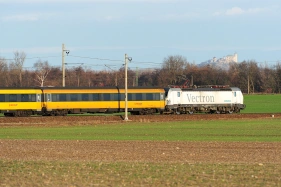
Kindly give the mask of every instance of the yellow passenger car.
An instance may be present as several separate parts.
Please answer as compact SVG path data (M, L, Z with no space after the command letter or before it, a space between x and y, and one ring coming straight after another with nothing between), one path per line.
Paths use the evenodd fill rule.
M3 112L5 116L28 116L34 114L41 113L42 105L41 99L42 91L40 88L0 88L0 110L2 114Z
M104 88L106 87L98 88L65 88L47 87L42 89L44 94L43 101L43 114L48 115L65 115L69 113L82 113L86 112L91 113L96 113L100 112L104 113L109 112L121 112L125 110L125 88L112 87ZM132 114L149 114L163 111L165 107L165 103L164 98L165 93L164 89L160 88L149 88L133 87L128 89L128 111Z

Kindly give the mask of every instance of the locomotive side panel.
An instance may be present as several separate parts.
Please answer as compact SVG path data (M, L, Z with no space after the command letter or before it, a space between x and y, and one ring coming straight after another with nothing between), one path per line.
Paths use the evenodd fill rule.
M191 114L195 112L216 113L225 113L240 112L240 110L245 108L245 105L243 103L243 96L241 90L238 88L232 87L234 88L214 88L208 87L210 88L193 88L185 89L181 90L180 88L174 88L166 89L167 96L166 99L166 113L188 114L187 113ZM180 98L180 102L176 99Z
M232 103L232 92L230 91L183 91L181 103L183 104L202 105L209 105L224 104L228 104Z

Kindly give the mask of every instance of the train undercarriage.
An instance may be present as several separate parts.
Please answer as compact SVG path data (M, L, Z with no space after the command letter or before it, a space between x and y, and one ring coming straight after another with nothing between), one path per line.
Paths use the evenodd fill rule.
M198 113L217 114L225 114L240 113L240 109L241 107L237 105L229 106L221 106L217 105L219 106L166 106L164 113L165 114L189 114Z

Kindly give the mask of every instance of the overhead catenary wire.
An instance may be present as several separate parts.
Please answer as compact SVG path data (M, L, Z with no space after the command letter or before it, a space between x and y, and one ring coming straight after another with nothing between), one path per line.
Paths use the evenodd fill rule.
M60 56L43 56L39 57L25 57L25 60L39 59L49 58L53 58L62 57ZM13 58L8 58L10 59L2 58L5 60L16 60Z
M87 59L103 61L120 62L124 63L124 60L114 59L103 58L97 57L81 56L71 55L69 54L65 57L79 58L83 59ZM53 56L42 56L26 57L25 60L39 59L54 58L59 58L62 56L60 55L55 55ZM136 61L132 60L131 62L133 63L140 64L145 64L150 65L148 64L155 65L161 65L164 63L162 62L144 61ZM100 66L104 66L99 64L86 63L76 63L87 67ZM280 60L267 60L263 62L255 62L259 64L270 63L274 62L279 63L280 63ZM0 59L3 60L8 60L12 61L16 59L13 58L8 58L10 59L2 58ZM66 63L66 65L69 64L75 64L73 63ZM53 67L60 67L58 66L50 66ZM31 67L27 67L31 69L33 68ZM152 68L157 68L155 67L150 67ZM144 69L149 69L149 67L147 68Z

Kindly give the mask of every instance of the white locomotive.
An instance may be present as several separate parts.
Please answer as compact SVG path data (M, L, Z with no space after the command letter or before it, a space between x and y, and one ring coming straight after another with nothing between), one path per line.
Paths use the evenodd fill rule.
M240 89L236 87L220 86L201 86L203 87L187 88L165 88L166 100L166 105L164 113L183 114L187 114L187 113L191 114L196 112L215 113L219 114L220 113L238 113L246 107L243 103L243 95Z

